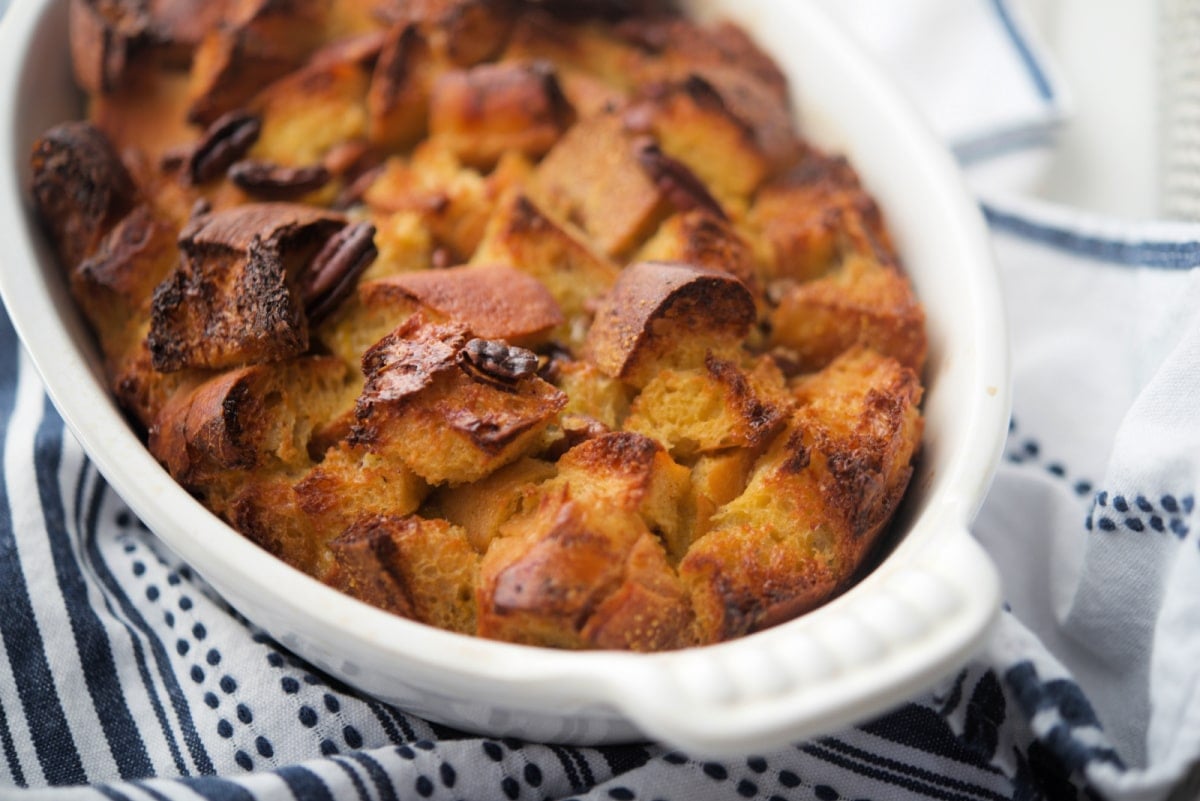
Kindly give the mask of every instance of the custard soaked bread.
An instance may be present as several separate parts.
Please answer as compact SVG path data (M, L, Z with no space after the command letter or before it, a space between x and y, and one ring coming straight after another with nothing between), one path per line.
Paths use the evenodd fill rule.
M547 647L661 650L717 642L784 621L827 601L851 582L901 502L922 435L920 376L926 352L924 321L880 211L848 163L810 147L793 125L786 80L774 62L733 24L697 25L657 0L575 3L558 0L176 0L147 4L71 0L72 57L89 118L52 128L34 146L32 194L83 315L95 330L113 392L164 467L203 503L263 548L332 586L393 613L458 632Z

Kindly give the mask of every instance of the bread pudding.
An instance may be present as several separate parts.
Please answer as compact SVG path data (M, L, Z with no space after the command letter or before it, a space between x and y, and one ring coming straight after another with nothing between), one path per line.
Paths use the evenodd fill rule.
M32 151L32 197L82 312L96 334L113 394L170 475L237 530L284 561L357 598L405 617L466 634L548 647L662 650L719 642L804 614L851 583L901 501L920 442L924 320L879 210L847 161L807 144L794 125L784 74L741 30L730 24L698 25L657 0L161 0L70 0L72 62L88 116L47 130Z

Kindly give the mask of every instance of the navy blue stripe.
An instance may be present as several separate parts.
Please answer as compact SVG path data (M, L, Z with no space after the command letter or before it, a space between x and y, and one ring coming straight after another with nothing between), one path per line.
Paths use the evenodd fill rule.
M85 530L84 543L90 562L101 580L106 611L125 628L129 636L135 663L146 693L174 762L176 770L180 775L187 775L189 771L163 705L158 695L142 643L142 636L132 624L118 615L113 603L113 592L104 578L108 573L96 543L96 537L99 515L107 485L99 476L88 507L88 514Z
M846 770L871 779L922 794L928 797L945 801L979 801L979 796L966 794L941 788L898 774L856 761L816 744L807 744L798 747L805 753ZM1007 800L1011 796L1002 796ZM994 797L990 792L988 798Z
M574 763L574 755L568 749L555 745L549 745L550 749L555 755L563 767L567 778L571 786L572 792L581 792L589 788L582 781Z
M1008 801L1009 796L998 794L987 788L976 783L968 782L931 772L922 768L866 751L834 738L822 738L819 742L821 746L825 746L855 759L923 781L960 791L968 792L974 795L994 801Z
M995 229L1063 251L1088 258L1113 264L1182 270L1200 266L1200 240L1182 242L1126 241L1083 234L1036 222L1015 214L999 210L984 203L982 209L989 224Z
M276 769L275 773L280 776L290 789L297 801L334 801L328 787L322 779L310 770L301 766L292 766Z
M42 421L35 436L35 467L37 484L57 580L66 608L88 691L121 778L126 780L151 775L152 767L145 745L123 695L109 638L88 597L88 587L75 556L67 530L59 473L61 465L64 426L62 420L47 397Z
M0 460L0 589L0 632L11 666L17 691L43 775L49 784L81 784L87 780L53 680L40 631L34 615L30 594L18 555L3 458ZM4 378L0 391L0 453L7 444L8 428L15 405L19 375L17 341L7 317L0 315L0 377Z
M214 776L200 776L177 780L208 801L256 801L255 796L248 790L235 782Z
M1023 62L1025 67L1041 98L1050 103L1054 98L1052 87L1041 66L1033 54L1032 49L1020 33L1012 17L1005 0L992 0L993 7L1005 30Z
M342 758L334 758L334 763L338 765L350 778L357 793L361 801L370 801L370 796L365 784L353 766L345 763Z
M381 801L397 801L397 795L395 787L387 773L377 761L363 752L352 752L348 756L356 761L365 768L375 787Z
M167 795L151 786L142 782L135 782L134 785L157 801L172 801Z
M967 166L1002 155L1038 147L1046 147L1053 144L1057 124L1039 124L1008 129L954 144L952 150L956 158L962 165Z
M2 698L0 698L0 744L3 748L4 755L15 785L19 787L26 787L27 783L22 770L11 733L8 726L7 716L4 707Z
M152 629L112 574L97 547L94 527L88 531L88 550L94 570L111 597L117 602L126 618L143 634L153 656L159 677L167 691L168 697L179 721L185 743L198 772L208 775L216 771L199 737L192 720L187 700L171 667L170 658L162 641ZM181 774L186 775L190 773L178 758L177 765ZM159 720L165 731L170 731L165 718ZM101 481L99 485L101 492L107 486Z
M132 801L128 796L109 786L104 784L94 785L94 789L111 801Z

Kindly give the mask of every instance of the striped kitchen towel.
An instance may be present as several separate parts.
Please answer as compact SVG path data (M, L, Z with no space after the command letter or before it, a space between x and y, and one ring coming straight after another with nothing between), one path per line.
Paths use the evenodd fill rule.
M974 529L1001 568L1008 603L995 637L978 658L928 692L865 724L771 753L712 763L655 743L586 748L482 738L435 725L352 691L302 662L231 609L142 526L96 472L49 402L5 317L0 325L0 799L362 799L843 799L1159 799L1179 787L1200 748L1200 530L1195 511L1200 455L1200 225L1124 224L1024 201L985 202L1013 329L1015 392L1007 454ZM909 88L982 187L1031 175L1052 155L1053 131L1067 109L1063 88L1021 23L1019 8L1005 0L840 0L862 37Z

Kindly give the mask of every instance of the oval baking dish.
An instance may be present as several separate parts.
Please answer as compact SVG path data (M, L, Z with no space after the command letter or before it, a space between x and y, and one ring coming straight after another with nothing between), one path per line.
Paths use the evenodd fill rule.
M724 15L743 25L788 73L804 135L821 147L847 155L884 211L926 313L930 348L925 375L926 439L910 488L883 555L859 583L832 602L791 622L728 643L650 655L604 652L564 652L464 637L398 618L342 595L270 556L205 510L153 460L108 395L95 350L31 213L27 194L29 146L51 124L78 117L81 100L69 74L65 1L30 0L13 4L0 29L0 221L11 237L0 267L0 288L12 319L61 414L109 482L155 533L212 584L232 605L305 659L362 690L421 715L469 730L541 740L594 743L654 736L697 754L728 754L766 749L861 719L905 698L957 667L984 638L1000 606L997 574L967 528L988 486L1006 434L1008 418L1008 358L999 291L980 214L960 183L955 164L879 74L816 9L805 3L699 0L684 5L701 17Z

